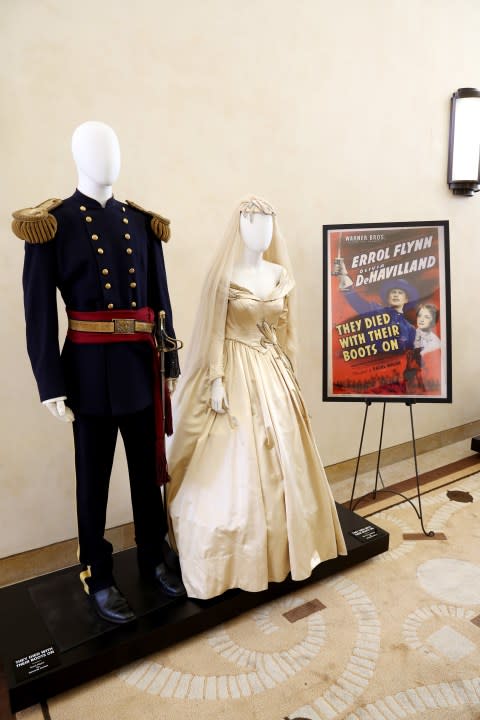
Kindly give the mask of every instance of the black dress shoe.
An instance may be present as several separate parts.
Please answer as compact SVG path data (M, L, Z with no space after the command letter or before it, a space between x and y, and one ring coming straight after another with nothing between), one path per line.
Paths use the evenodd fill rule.
M103 619L116 624L122 624L130 622L136 619L136 617L125 598L115 585L106 588L90 594L89 597L94 608L98 615Z
M140 571L143 578L151 582L160 587L161 591L167 596L176 598L181 597L186 595L186 590L181 579L176 573L169 569L165 563L161 562L151 569L148 569L140 567Z

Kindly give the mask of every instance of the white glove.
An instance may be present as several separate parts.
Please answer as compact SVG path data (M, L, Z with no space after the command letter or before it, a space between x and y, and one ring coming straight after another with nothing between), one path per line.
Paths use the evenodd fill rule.
M172 396L175 391L177 382L177 378L167 378L167 386L170 396L171 394Z
M339 290L345 290L349 288L353 285L353 282L349 276L346 268L344 259L340 257L336 257L334 261L333 275L339 276Z
M332 274L335 275L344 275L348 274L346 268L344 259L341 257L335 257L334 262Z
M210 400L211 408L216 412L221 414L225 413L229 406L225 390L223 383L222 378L216 378L211 384L211 393Z
M42 405L45 405L50 412L55 418L64 422L73 422L75 418L72 410L67 406L66 407L64 400L67 398L64 397L60 398L54 398L49 400L43 401Z

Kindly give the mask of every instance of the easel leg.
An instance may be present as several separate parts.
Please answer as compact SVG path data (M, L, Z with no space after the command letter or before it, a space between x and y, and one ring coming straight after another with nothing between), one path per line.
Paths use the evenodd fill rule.
M416 481L418 510L415 507L420 522L423 533L432 538L436 533L433 531L426 531L423 520L423 514L421 502L421 495L419 481L416 447L413 417L413 402L410 402L405 403L409 406L412 437L412 442Z
M379 446L377 456L377 462L375 480L375 485L374 490L372 496L374 500L376 497L378 486L378 478L382 476L380 476L380 464L383 436L384 425L386 408L386 402L384 402L383 405L382 417L380 435L379 442ZM383 486L383 480L382 483Z
M412 437L412 443L416 482L418 509L412 499L401 493L385 488L381 476L380 469L380 465L386 409L386 402L383 403L383 408L376 468L375 483L372 495L372 499L376 499L377 493L384 492L401 497L411 505L420 521L422 531L426 536L431 537L435 536L435 531L427 531L424 526L418 468L412 406L414 401L410 400L405 403L409 407L410 413L410 421ZM354 504L354 497L365 430L368 412L371 402L367 400L366 405L356 466L349 507L352 512L362 497ZM382 484L382 488L378 488L378 482L379 478Z
M358 472L363 442L365 430L368 411L372 401L367 400L365 404L365 410L363 423L360 442L356 465L355 473L354 478L351 495L349 507L352 512L353 508L353 502Z

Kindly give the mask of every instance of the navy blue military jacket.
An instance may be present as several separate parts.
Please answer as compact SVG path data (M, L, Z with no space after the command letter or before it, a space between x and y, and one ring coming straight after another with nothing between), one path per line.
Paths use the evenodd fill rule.
M139 411L152 403L152 347L143 342L89 345L72 343L67 337L61 353L59 346L56 289L60 292L67 309L79 311L113 310L151 307L157 316L159 310L166 311L166 332L174 337L171 309L161 242L152 231L148 214L112 198L108 200L104 208L95 200L78 191L50 212L57 220L57 231L53 240L40 244L26 243L23 279L27 345L41 400L66 396L68 405L79 413L99 415L119 415ZM166 353L166 377L177 377L179 373L177 353Z

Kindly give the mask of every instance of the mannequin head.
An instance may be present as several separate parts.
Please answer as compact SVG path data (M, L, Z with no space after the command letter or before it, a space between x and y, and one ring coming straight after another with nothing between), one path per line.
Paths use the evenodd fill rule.
M100 188L111 187L118 177L120 169L120 148L117 136L111 127L102 122L94 121L87 121L76 128L72 137L72 151L79 177L78 188L87 194L91 194L91 190L96 187Z
M250 250L257 253L263 253L270 245L272 239L273 229L273 216L270 214L265 214L258 212L254 212L248 214L240 213L240 235L246 247Z
M190 343L191 350L184 365L179 388L175 391L177 419L182 415L181 404L183 398L189 395L184 392L192 377L198 369L209 366L212 361L212 355L219 339L223 342L226 318L234 267L250 253L252 257L246 258L245 267L258 267L256 255L262 256L262 252L249 251L246 244L256 231L258 219L259 227L263 226L263 246L269 245L262 259L282 266L293 279L293 275L285 241L279 227L275 212L271 205L263 199L250 195L236 205L204 283L197 309L197 315ZM293 289L289 296L289 308L285 348L290 359L294 362L297 346L295 327L295 293ZM270 221L264 217L269 215ZM249 223L252 214L252 224Z

